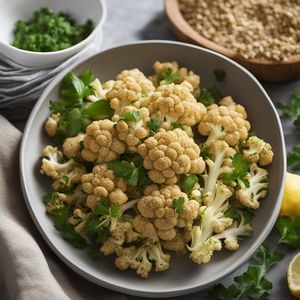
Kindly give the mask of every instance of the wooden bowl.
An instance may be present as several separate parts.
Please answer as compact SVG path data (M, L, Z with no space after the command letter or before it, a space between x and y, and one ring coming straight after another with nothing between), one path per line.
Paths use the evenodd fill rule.
M180 11L178 1L176 0L164 0L165 10L166 15L175 33L179 40L199 45L220 53L234 60L245 67L251 72L260 80L272 82L281 82L295 79L300 77L300 55L291 56L287 61L280 61L268 60L263 58L255 59L246 59L237 54L237 53L199 35L186 21Z

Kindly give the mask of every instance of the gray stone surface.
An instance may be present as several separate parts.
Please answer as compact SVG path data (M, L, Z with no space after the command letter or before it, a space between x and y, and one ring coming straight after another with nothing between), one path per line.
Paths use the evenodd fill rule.
M141 1L135 0L107 0L108 11L108 15L104 30L103 48L106 49L121 44L144 39L158 39L177 40L172 32L164 16L162 0L145 0ZM269 272L268 278L273 282L273 288L271 292L271 299L278 300L284 300L293 299L289 294L286 281L286 272L288 264L292 257L297 251L293 251L281 245L278 248L286 253L285 259ZM287 101L293 92L300 89L300 79L292 82L277 84L263 83L264 86L274 103L280 100ZM283 125L285 134L287 149L300 142L300 134L295 130L290 122L283 120ZM169 299L184 300L189 299L194 300L205 299L208 291L204 291L194 294ZM233 281L233 277L243 272L246 266L243 266L233 274L222 282L227 285ZM270 244L275 245L278 238L277 234L274 230L267 239L266 242ZM22 131L24 123L15 123ZM131 297L127 297L132 300L138 300L143 298Z

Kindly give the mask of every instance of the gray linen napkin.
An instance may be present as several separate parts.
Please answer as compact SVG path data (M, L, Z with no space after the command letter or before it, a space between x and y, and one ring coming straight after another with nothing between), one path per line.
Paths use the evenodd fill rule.
M19 176L19 163L18 158L21 133L2 116L0 114L0 218L0 300L60 300L71 299L77 300L82 299L91 300L95 299L116 300L127 300L126 296L102 288L95 285L80 277L60 261L47 246L36 229L29 215L21 192Z
M99 30L92 43L84 49L64 62L56 66L50 68L37 70L19 65L0 53L0 112L11 120L21 120L26 118L37 100L45 88L53 78L53 77L70 65L101 50L102 38L102 32Z

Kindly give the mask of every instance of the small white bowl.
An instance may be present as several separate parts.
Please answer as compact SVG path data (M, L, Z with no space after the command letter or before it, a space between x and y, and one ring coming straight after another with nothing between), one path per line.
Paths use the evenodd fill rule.
M0 52L15 62L26 67L37 68L43 68L56 65L77 53L93 41L97 33L98 35L106 17L106 6L104 0L89 0L88 2L80 0L23 0L0 0L0 18L2 26L0 26ZM43 7L47 7L51 9L56 13L63 11L68 14L79 24L85 23L90 18L94 24L94 29L88 37L77 44L73 46L59 51L49 52L36 52L19 49L11 45L13 38L13 33L15 22L18 20L29 20L32 16L33 12Z

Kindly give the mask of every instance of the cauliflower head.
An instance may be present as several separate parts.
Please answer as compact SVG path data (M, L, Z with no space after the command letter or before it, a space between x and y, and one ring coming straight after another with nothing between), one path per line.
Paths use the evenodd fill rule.
M51 116L49 116L46 122L44 127L49 137L54 137L56 133L59 120L60 120L60 113L54 113L56 114L51 114Z
M172 123L178 123L189 126L193 126L200 122L206 113L206 107L202 103L198 103L197 101L190 91L192 85L180 84L171 84L158 87L156 91L141 101L141 106L147 107L150 113L151 118L159 120L163 124L162 128L166 122L166 126Z
M189 200L187 195L180 190L179 186L175 185L168 185L170 186L165 186L159 189L158 186L145 189L145 196L139 199L137 204L137 208L140 214L145 218L151 219L157 231L159 238L163 240L171 240L175 238L176 234L176 227L183 228L191 226L193 220L197 218L200 203L194 200ZM179 210L174 205L174 200L181 198L182 206Z
M91 173L84 174L81 178L82 188L84 192L88 194L87 201L87 206L94 210L98 201L103 197L107 197L111 204L119 204L121 205L128 201L128 196L126 195L127 185L123 178L119 178L115 176L112 170L108 169L106 164L101 164L94 167Z
M81 152L82 158L87 161L92 162L102 163L117 159L120 155L124 153L126 147L124 143L118 139L116 131L114 127L115 123L107 119L106 120L94 121L88 126L86 130L86 134L83 141L83 148Z
M268 165L272 162L274 154L272 150L272 148L270 144L264 141L256 136L252 136L247 139L247 140L245 144L245 149L243 151L244 158L250 163L257 163L262 166L264 166Z
M81 177L86 171L84 167L78 164L72 159L65 162L62 152L55 147L48 145L43 150L42 154L43 158L40 172L50 177L54 180L52 187L54 190L59 191L69 190L71 189L80 182Z
M115 128L118 136L119 140L125 143L129 151L133 152L137 152L137 147L143 140L149 136L148 120L150 120L149 113L148 109L144 107L139 109L132 107L127 107L130 108L120 119L117 123Z
M158 132L153 136L148 138L141 144L137 148L138 153L144 158L143 166L148 170L148 176L153 182L161 184L175 184L178 179L178 175L190 173L193 174L199 174L203 172L205 167L205 163L200 155L200 149L193 139L188 136L186 132L178 128L172 131Z
M75 157L79 157L80 155L81 148L81 144L83 141L85 136L83 133L79 133L77 136L73 137L66 138L63 143L63 153L66 157L70 159Z
M247 139L250 128L250 124L247 120L247 115L245 110L243 106L237 104L233 101L231 97L225 97L231 100L226 99L221 100L220 103L222 105L213 104L207 107L207 114L204 115L200 122L198 126L198 130L201 135L208 136L206 143L208 144L213 143L218 140L223 140L231 146L236 146L239 142Z
M244 185L246 184L241 183L241 187L237 190L236 189L235 195L241 204L247 207L254 209L259 209L259 202L258 200L265 197L267 193L268 185L268 172L266 169L260 168L254 163L250 165L250 171L246 177L249 182L249 186Z
M118 76L117 74L117 79L114 84L110 91L106 92L106 96L110 103L111 108L115 110L115 114L112 119L113 121L117 121L122 114L124 113L124 109L128 106L134 106L138 108L140 105L140 101L143 96L154 91L155 88L150 80L146 78L142 72L137 69L130 70L126 70L122 71Z

